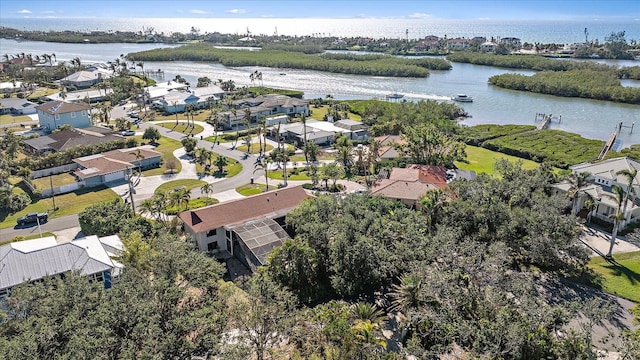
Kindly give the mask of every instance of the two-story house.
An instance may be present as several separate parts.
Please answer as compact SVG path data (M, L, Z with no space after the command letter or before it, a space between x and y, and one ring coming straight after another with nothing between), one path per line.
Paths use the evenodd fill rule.
M91 106L83 102L77 103L73 103L62 101L52 101L36 107L40 123L42 127L49 131L53 131L63 125L70 125L75 128L85 128L91 126L91 113L90 115Z

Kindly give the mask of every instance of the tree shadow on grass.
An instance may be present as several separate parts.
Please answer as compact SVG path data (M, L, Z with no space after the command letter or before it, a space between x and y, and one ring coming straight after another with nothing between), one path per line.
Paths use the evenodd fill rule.
M622 264L618 263L615 259L607 259L610 265L604 265L603 267L611 270L612 274L616 276L622 276L626 277L629 282L634 286L640 283L640 274L628 268Z

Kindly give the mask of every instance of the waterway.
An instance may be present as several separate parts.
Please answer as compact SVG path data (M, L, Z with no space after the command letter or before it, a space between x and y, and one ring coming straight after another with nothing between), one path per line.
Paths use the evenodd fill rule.
M534 124L535 113L544 113L562 117L562 123L552 122L551 128L577 133L588 138L606 140L620 121L627 127L636 122L637 126L633 134L624 128L615 147L620 148L640 143L640 106L574 98L566 98L501 89L487 84L488 78L496 74L509 73L533 74L533 71L512 70L493 67L454 63L451 71L433 71L428 78L395 78L337 74L305 70L258 68L228 68L218 64L187 62L145 62L145 69L163 69L166 81L179 74L193 84L197 83L197 78L206 76L212 79L234 80L238 86L251 85L249 75L256 70L262 72L262 86L302 90L307 98L326 97L329 93L336 99L360 99L383 98L386 94L397 93L404 95L404 99L411 101L429 99L447 101L457 93L464 93L474 98L474 102L458 104L472 116L462 122L467 125L488 124ZM34 54L55 53L59 60L69 60L74 57L80 57L84 63L113 60L122 54L165 46L158 44L64 44L0 39L0 54L30 53ZM624 80L624 86L639 86L636 80ZM620 65L639 65L637 61L614 63Z

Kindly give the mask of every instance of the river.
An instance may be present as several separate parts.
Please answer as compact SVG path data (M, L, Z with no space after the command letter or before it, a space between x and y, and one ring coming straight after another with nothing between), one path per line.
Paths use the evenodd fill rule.
M533 71L516 71L493 67L454 63L451 71L433 71L428 78L395 78L337 74L305 70L258 68L228 68L218 64L187 62L145 62L145 69L162 69L165 73L165 79L171 79L179 74L194 85L199 77L206 76L212 79L234 80L237 85L250 85L249 74L256 70L262 71L263 85L269 87L294 89L304 91L306 98L325 97L328 93L337 99L368 99L385 96L390 93L401 93L407 101L430 99L446 101L459 92L473 97L475 102L459 104L472 116L462 122L467 125L488 124L534 124L535 113L547 113L562 117L562 123L552 123L551 128L577 133L588 138L606 140L620 121L626 126L639 123L633 134L629 134L629 129L623 129L615 148L620 148L640 143L640 106L574 98L566 98L501 89L488 84L487 79L493 75L511 72L531 75ZM68 60L77 56L84 62L106 61L113 60L122 54L165 46L158 44L64 44L0 39L0 54L30 53L34 54L55 53L59 60ZM624 80L624 86L639 86L638 81ZM636 65L640 63L630 61L614 64L623 65Z

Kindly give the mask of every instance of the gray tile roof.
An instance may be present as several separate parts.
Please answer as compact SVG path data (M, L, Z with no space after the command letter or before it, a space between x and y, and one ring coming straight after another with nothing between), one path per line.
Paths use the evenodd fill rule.
M55 275L75 270L84 275L97 273L121 267L121 265L111 260L107 251L97 236L90 236L65 243L57 244L53 237L16 242L0 246L0 289L10 288L26 281L33 281L51 275ZM113 243L114 239L110 237L110 242Z

